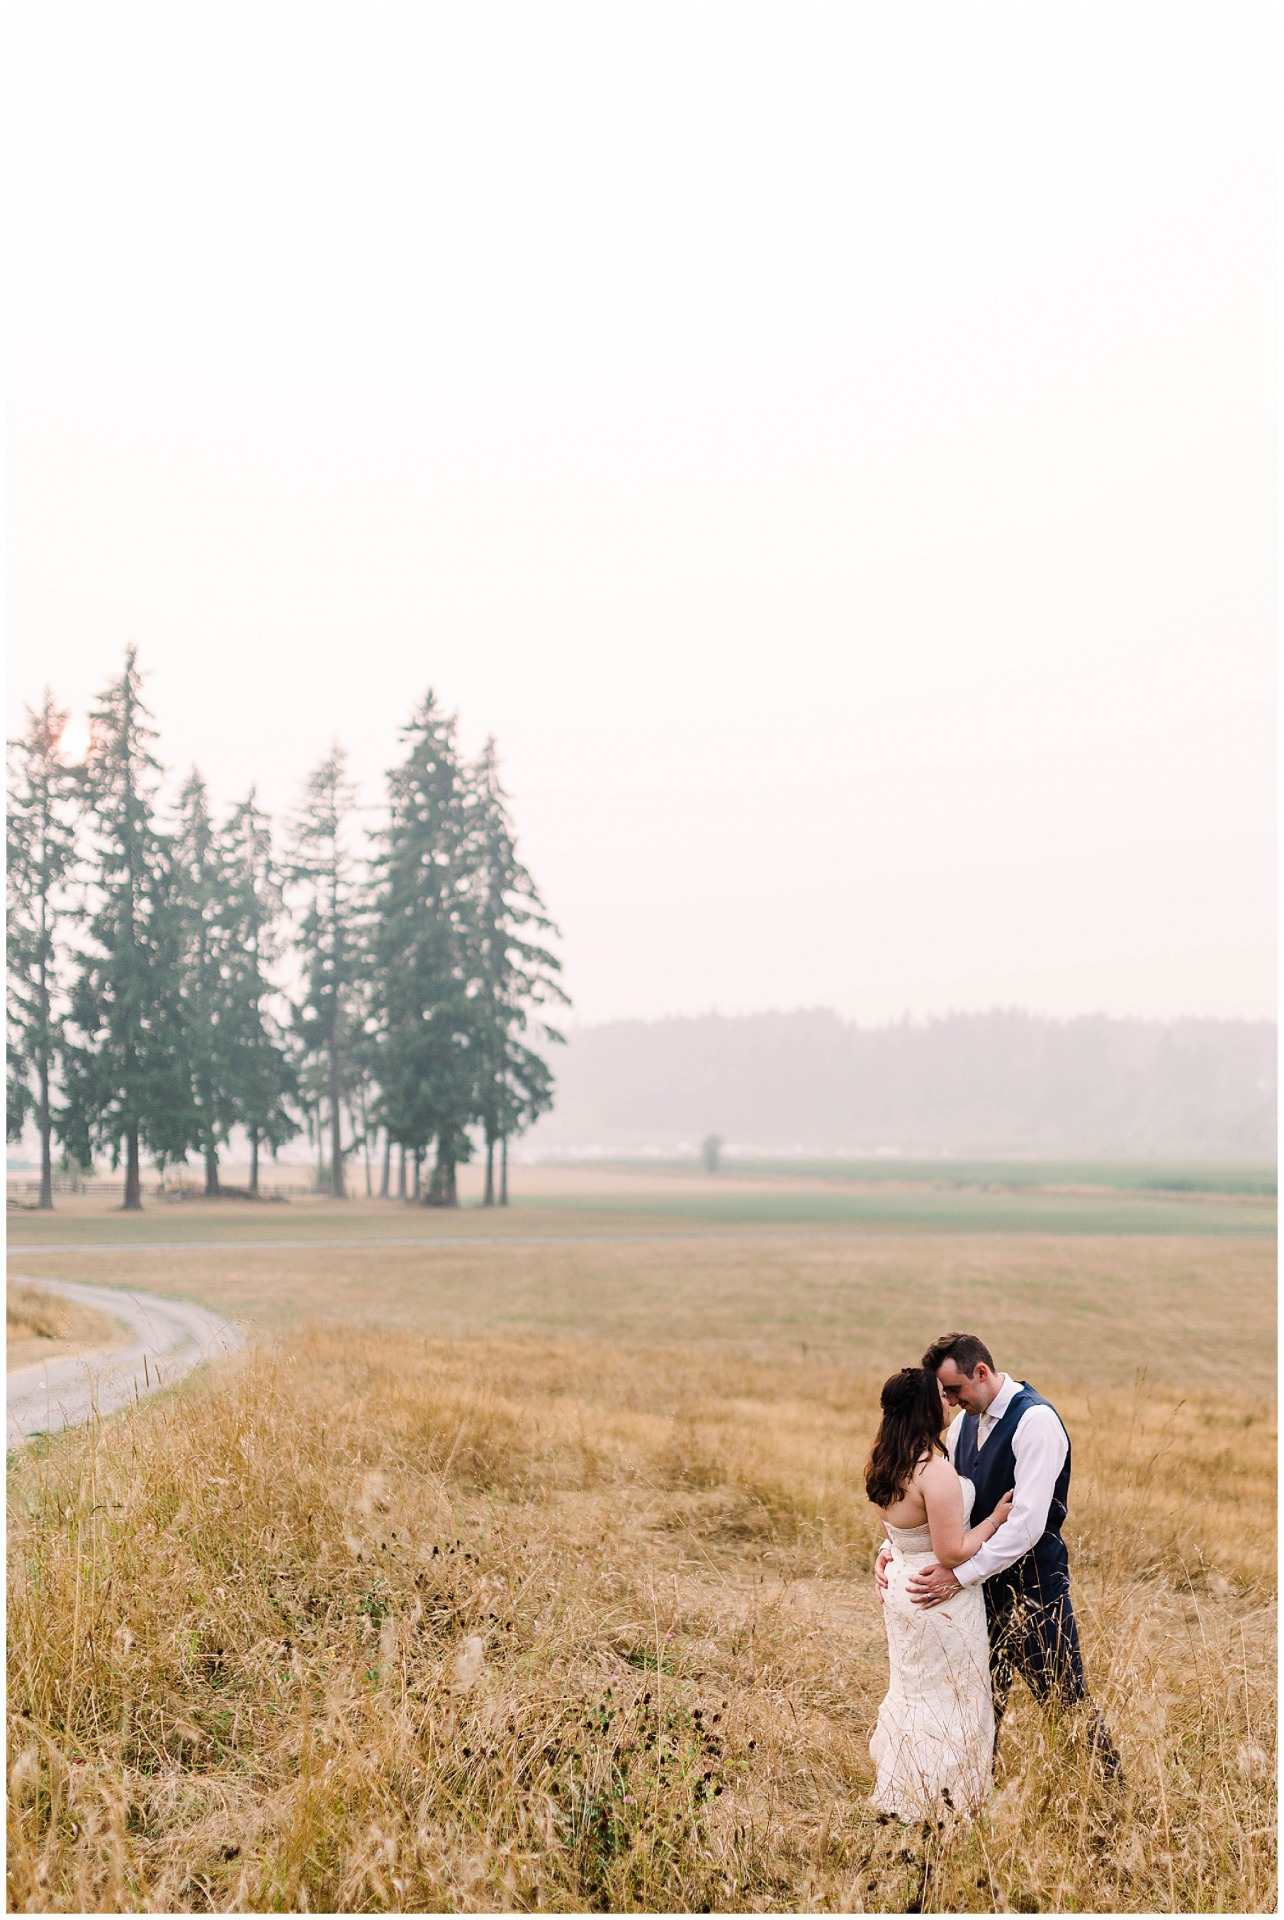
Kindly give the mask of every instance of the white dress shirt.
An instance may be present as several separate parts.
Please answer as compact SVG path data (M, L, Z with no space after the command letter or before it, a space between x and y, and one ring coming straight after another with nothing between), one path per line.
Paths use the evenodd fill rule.
M1069 1442L1059 1417L1049 1405L1034 1405L1021 1416L1011 1440L1015 1464L1015 1495L1008 1519L970 1559L954 1569L955 1578L965 1587L1004 1571L1029 1550L1046 1531L1055 1484L1069 1452ZM980 1451L1024 1384L1004 1375L1001 1389L979 1421L977 1439ZM955 1418L947 1432L947 1450L952 1465L962 1418Z

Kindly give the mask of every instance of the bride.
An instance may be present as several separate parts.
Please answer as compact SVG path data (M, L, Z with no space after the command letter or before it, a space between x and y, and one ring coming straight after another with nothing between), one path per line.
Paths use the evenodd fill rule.
M917 1606L906 1594L906 1580L916 1569L934 1559L951 1570L971 1557L1007 1518L1013 1496L1009 1492L981 1526L967 1530L974 1494L972 1483L958 1475L945 1456L945 1407L935 1376L924 1368L905 1368L886 1381L881 1394L882 1419L865 1471L866 1494L881 1512L892 1554L884 1603L891 1679L869 1747L878 1772L872 1803L882 1812L905 1820L977 1811L990 1787L994 1736L986 1613L981 1583L971 1584L940 1606Z

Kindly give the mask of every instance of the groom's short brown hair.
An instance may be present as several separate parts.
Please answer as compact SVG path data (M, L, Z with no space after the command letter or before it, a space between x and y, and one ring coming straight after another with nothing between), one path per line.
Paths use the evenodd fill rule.
M941 1336L924 1353L921 1365L934 1374L946 1359L952 1360L960 1372L970 1378L979 1363L983 1363L993 1372L995 1364L989 1349L977 1335L955 1331Z

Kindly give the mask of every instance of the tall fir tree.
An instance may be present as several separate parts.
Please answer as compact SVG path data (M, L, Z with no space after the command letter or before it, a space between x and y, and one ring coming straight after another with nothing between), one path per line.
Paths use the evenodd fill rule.
M351 844L356 795L345 773L346 755L337 743L306 782L294 820L288 868L290 886L301 904L296 941L303 965L303 984L295 1021L306 1063L322 1070L329 1129L329 1185L333 1197L345 1197L342 1115L348 1089L349 1049L353 1044L358 985L363 967L363 884Z
M154 804L162 770L151 749L156 736L142 694L136 648L130 647L119 679L109 684L91 716L92 747L84 776L87 827L86 870L92 904L71 993L67 1035L63 1049L66 1108L62 1132L70 1149L86 1162L96 1147L108 1149L113 1167L125 1163L125 1210L141 1209L141 1155L145 1149L163 1161L183 1158L201 1139L193 1099L180 970L183 921L170 845L155 823Z
M60 756L60 745L68 717L47 688L39 709L28 709L26 731L10 744L7 819L7 1139L19 1140L29 1118L34 1120L40 1142L40 1209L53 1207L52 1140L54 1129L52 1082L61 1041L65 978L65 935L71 912L69 891L76 855L77 780Z
M181 790L172 846L180 944L180 981L188 1032L187 1053L207 1198L220 1193L219 1149L226 1141L235 1117L230 1084L233 1070L226 973L230 942L225 912L226 882L221 847L210 812L206 785L194 766Z
M467 1129L475 1114L476 1042L469 977L467 811L465 782L455 741L455 724L429 691L401 734L407 755L387 776L387 821L377 838L371 953L379 1047L380 1116L392 1139L412 1155L416 1174L428 1145L435 1145L435 1161L427 1199L437 1205L457 1205L457 1165L471 1153Z
M274 1009L279 998L270 973L281 956L282 889L273 853L270 825L252 790L232 811L221 833L225 949L228 1088L233 1115L246 1132L250 1149L249 1192L258 1195L260 1150L265 1144L273 1154L300 1130L290 1108L298 1093L298 1083L285 1033Z
M346 1077L348 1110L353 1146L361 1150L366 1196L373 1197L371 1153L380 1133L380 1113L378 1075L380 1055L375 1027L374 986L368 945L363 945L363 965L354 987ZM368 912L362 929L363 943L368 943L372 931Z
M484 1205L495 1204L495 1148L501 1151L500 1203L508 1204L508 1141L552 1105L553 1074L532 1042L560 1044L565 1037L546 1019L546 1009L571 1004L558 978L562 965L546 940L559 934L529 873L517 856L515 833L500 778L495 743L489 738L468 775L469 927L474 959L473 1015L477 1036L477 1116L482 1128L486 1157Z

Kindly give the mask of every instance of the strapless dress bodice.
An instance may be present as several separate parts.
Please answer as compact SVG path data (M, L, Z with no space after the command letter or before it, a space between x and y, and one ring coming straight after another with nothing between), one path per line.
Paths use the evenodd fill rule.
M893 1551L901 1557L931 1554L930 1526L926 1523L912 1528L903 1528L887 1523L887 1531Z

